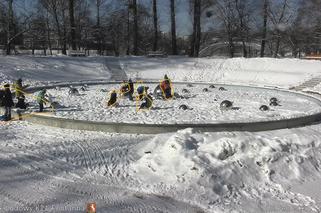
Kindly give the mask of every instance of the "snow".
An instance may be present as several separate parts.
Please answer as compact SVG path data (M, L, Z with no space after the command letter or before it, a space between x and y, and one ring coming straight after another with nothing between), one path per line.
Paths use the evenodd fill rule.
M92 80L97 80L101 79L108 80L111 78L110 70L106 67L105 62L106 58L95 57L77 58L73 58L60 56L54 57L50 57L12 56L7 56L3 57L0 57L0 69L1 73L0 78L1 81L7 80L11 82L19 78L23 79L28 83L44 83L58 81L69 81Z
M120 59L128 76L133 77L131 78L159 79L163 78L164 74L168 74L174 81L197 81L234 84L277 86L277 87L286 88L299 85L305 81L315 76L321 75L321 62L319 61L292 59L255 58L247 59L242 58L224 59L214 58L204 59L179 58L159 59L150 59L131 57L131 58Z
M321 194L319 188L321 177L321 124L316 124L305 127L253 133L247 132L229 132L203 133L188 129L177 132L152 136L146 135L111 134L60 129L36 125L25 122L15 121L0 124L0 212L16 211L59 212L65 211L76 212L84 212L87 203L96 201L99 212L321 212ZM141 57L131 57L118 59L109 57L75 58L59 56L55 57L0 57L0 81L11 81L21 76L33 85L48 84L55 82L106 79L115 80L118 73L107 67L120 65L129 77L148 79L161 79L166 72L175 81L212 81L216 83L224 83L282 87L287 88L297 86L321 73L320 62L291 59L194 59L186 58L148 59ZM63 104L73 104L78 101L84 107L80 113L105 117L105 112L96 111L95 104L101 104L107 94L95 90L99 88L91 87L88 93L94 99L87 99L86 95L75 97L67 97L65 88L60 91L49 90L57 99L60 94ZM286 109L302 111L307 103L302 103L302 107L294 106L290 109L291 104L301 104L296 100L279 96ZM210 107L206 100L213 95L207 94L202 99L204 106ZM270 95L260 94L259 102L267 100ZM122 114L120 107L111 112ZM97 119L97 118L84 115L83 119ZM314 107L308 105L305 111L309 111ZM157 114L149 120L156 122ZM200 93L200 88L196 87L194 93ZM249 95L248 100L256 101ZM234 94L232 99L236 99L238 94ZM255 104L249 101L250 108ZM87 112L92 103L91 112Z
M174 190L177 196L182 195L195 202L216 210L216 205L210 205L227 201L231 203L237 204L240 197L248 198L265 202L276 197L289 206L293 205L307 212L317 211L318 207L310 197L294 193L287 189L293 184L306 180L309 175L315 174L314 178L320 178L318 166L321 162L320 143L317 132L321 127L291 130L284 130L260 133L197 133L190 129L182 130L171 136L158 136L137 150L141 158L131 165L131 174L139 178L141 184L145 185L145 192L156 192L170 193ZM162 188L162 183L166 183L166 187ZM313 158L309 157L313 152ZM314 150L308 149L312 146Z
M321 111L320 106L312 101L293 95L271 90L259 90L255 88L244 88L225 86L226 91L220 91L218 85L214 88L209 88L209 85L196 85L192 87L187 87L185 85L173 84L174 91L184 97L166 101L155 99L151 110L147 112L145 111L137 111L140 105L140 101L129 101L128 98L121 98L118 102L118 107L108 108L106 104L109 98L109 93L103 92L101 90L111 91L115 89L119 89L120 85L108 85L90 86L87 91L81 91L79 86L80 95L69 95L69 88L53 89L47 91L54 101L58 101L63 107L57 110L53 115L60 117L83 120L110 122L139 123L175 124L180 123L217 123L258 121L277 120L288 118L293 118L301 116L310 115ZM232 100L234 108L230 110L221 110L220 103L225 100ZM271 97L276 97L280 102L280 106L270 106L269 105ZM263 112L258 108L263 105L269 106L270 110ZM142 84L149 87L151 93L157 85L155 84ZM178 108L183 104L187 105L190 109L185 111ZM187 94L180 92L184 89L188 89L191 93ZM209 92L203 92L203 88L208 88ZM140 85L136 83L136 87Z

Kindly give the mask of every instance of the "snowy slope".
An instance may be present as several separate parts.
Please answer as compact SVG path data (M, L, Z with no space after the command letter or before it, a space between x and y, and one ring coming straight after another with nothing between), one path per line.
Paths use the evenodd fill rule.
M287 88L298 85L315 76L321 75L321 62L296 59L250 58L252 59L237 58L229 59L203 59L183 58L153 59L149 59L137 57L130 57L121 59L124 68L128 75L133 78L154 79L159 79L163 78L164 74L168 74L173 79L177 81L201 81L219 83L249 84L258 85L276 86L284 88Z
M107 58L97 57L93 57L75 58L61 56L51 57L42 57L20 56L2 56L0 59L0 79L2 82L5 78L12 81L20 77L30 83L38 82L67 81L92 80L102 79L106 80L111 79L112 75L110 70L106 66L106 62Z
M133 57L124 57L120 58L108 57L96 57L74 58L61 56L51 57L7 56L5 57L0 57L0 80L2 81L6 79L13 80L21 77L30 81L42 82L55 81L77 81L82 80L113 79L113 75L119 75L119 72L125 71L129 77L136 79L159 79L163 78L164 74L168 74L173 80L180 81L199 81L219 83L249 84L258 85L276 86L286 88L299 85L315 76L321 75L321 61L293 59L254 58L248 59L241 58L225 59L214 58L210 59L203 58L199 59L182 57L157 58Z

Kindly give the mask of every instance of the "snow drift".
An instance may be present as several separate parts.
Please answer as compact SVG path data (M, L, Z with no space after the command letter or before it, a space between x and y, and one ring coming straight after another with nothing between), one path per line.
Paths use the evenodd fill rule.
M226 202L237 203L242 196L252 201L277 198L286 204L308 209L312 211L318 210L314 202L308 197L291 192L289 188L292 183L302 181L318 173L321 162L320 146L320 141L315 141L316 137L306 137L309 133L300 131L299 134L285 134L285 137L279 137L280 131L274 137L272 132L258 134L246 133L220 133L202 134L196 133L191 129L187 129L178 132L170 137L158 136L144 146L138 149L138 155L142 157L131 166L131 174L139 179L145 191L169 194L175 192L175 197L181 197L202 205L207 208L217 208L217 204Z

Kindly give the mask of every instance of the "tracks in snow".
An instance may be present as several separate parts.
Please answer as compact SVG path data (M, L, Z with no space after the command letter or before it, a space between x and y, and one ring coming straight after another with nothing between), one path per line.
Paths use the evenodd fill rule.
M316 76L318 77L315 77L307 81L296 87L294 87L294 90L299 91L301 91L307 88L312 88L316 86L321 83L321 76Z

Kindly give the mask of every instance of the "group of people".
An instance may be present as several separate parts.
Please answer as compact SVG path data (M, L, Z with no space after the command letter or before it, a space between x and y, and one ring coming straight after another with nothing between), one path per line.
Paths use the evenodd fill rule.
M26 96L26 94L25 89L30 85L25 85L23 86L22 80L20 77L12 86L8 83L7 83L2 87L4 88L0 88L0 106L5 108L3 117L2 115L2 120L7 121L11 120L12 119L11 112L13 107L17 108L18 109L23 110L27 109L28 105L29 104L25 102ZM39 93L36 97L36 99L39 105L39 111L42 112L43 110L43 106L46 101L45 97L46 95L46 90L44 89L39 92ZM17 100L15 104L12 93L10 87L14 89L15 91L14 95Z
M139 109L149 109L152 107L153 103L153 98L151 93L149 93L149 87L142 85L141 85L137 88L136 92L137 90L136 100L141 102ZM159 90L161 93L162 98L167 100L173 97L173 87L171 81L168 77L169 76L165 75L163 80L160 83L155 89L155 91ZM120 96L127 97L128 97L130 101L134 101L134 94L135 90L134 88L134 84L130 78L128 82L124 81L120 89ZM110 97L107 103L108 107L116 106L117 102L117 91L113 90L110 95Z
M4 107L4 114L1 119L7 121L11 120L11 111L14 106L18 109L23 110L27 109L28 105L25 101L26 97L25 89L30 85L23 86L22 79L20 78L12 85L6 83L3 88L0 88L0 107ZM153 95L149 91L149 87L141 85L137 88L137 96L134 95L135 91L134 84L130 78L127 82L124 81L121 87L119 92L120 96L127 97L130 101L134 101L134 99L141 102L139 109L150 109L153 104ZM155 91L159 90L161 93L161 97L166 100L173 97L173 89L171 81L166 74L159 85L155 88L154 93L155 97ZM39 112L43 112L44 106L48 101L47 98L46 89L42 89L35 98L39 106ZM110 107L117 105L117 91L113 90L110 95L107 105ZM10 87L15 90L15 97L17 100L15 104L12 93Z

